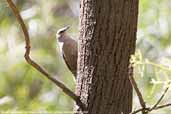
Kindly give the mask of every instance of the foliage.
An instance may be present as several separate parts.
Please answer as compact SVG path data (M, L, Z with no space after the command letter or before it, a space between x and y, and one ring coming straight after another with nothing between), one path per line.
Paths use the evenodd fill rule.
M19 26L19 25L11 11L8 6L5 0L2 1L0 1L0 58L1 61L0 66L0 109L6 111L41 111L72 111L73 103L71 99L63 93L54 85L45 78L38 72L24 61L24 39L22 31ZM20 0L16 0L17 7L20 9L22 17L23 17L28 28L31 38L32 47L31 52L31 57L36 61L47 69L51 74L60 79L66 83L68 87L74 90L75 83L70 72L66 67L62 60L62 57L59 55L58 50L56 52L56 45L57 47L55 36L57 29L67 24L71 26L72 33L76 33L74 31L75 26L78 25L78 20L77 15L72 11L76 10L72 8L70 3L65 1L57 0L56 1L50 0L47 3L45 0L37 1L32 0L26 1Z
M170 39L171 31L170 27L171 25L170 4L168 4L169 0L160 0L152 1L144 0L140 0L139 11L138 31L137 34L137 50L133 60L134 63L135 61L134 73L136 80L145 100L147 103L147 105L153 105L159 98L164 90L167 83L171 80L170 75L171 77L171 58L170 60L171 54L171 37ZM165 108L160 110L153 112L154 114L158 113L167 114L171 112L170 108ZM162 102L163 103L169 103L171 102L169 99L170 93L169 91ZM134 108L138 108L139 107L135 107L139 104L136 97L134 97Z
M131 57L130 62L134 68L134 76L139 85L138 86L140 87L138 87L143 94L143 97L145 101L150 107L154 106L154 104L156 104L161 97L162 96L166 97L167 95L163 92L167 92L166 88L167 89L170 85L170 81L171 83L170 77L169 79L171 72L171 67L166 66L161 64L158 64L148 60L148 59L143 58L141 53L140 50L136 50L138 51ZM167 100L162 100L162 103L165 104L169 103L171 102L167 102ZM161 113L161 110L157 112L160 113ZM135 104L137 105L137 101L134 102L136 102Z

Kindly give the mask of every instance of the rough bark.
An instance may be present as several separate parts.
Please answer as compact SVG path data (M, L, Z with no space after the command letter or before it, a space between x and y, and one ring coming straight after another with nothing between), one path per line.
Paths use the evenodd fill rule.
M138 11L138 0L81 0L80 13L80 29L78 63L78 68L77 89L76 93L80 96L82 102L86 104L87 108L88 114L130 114L132 107L132 89L131 84L128 77L129 75L129 61L130 55L134 53L135 50L137 25Z

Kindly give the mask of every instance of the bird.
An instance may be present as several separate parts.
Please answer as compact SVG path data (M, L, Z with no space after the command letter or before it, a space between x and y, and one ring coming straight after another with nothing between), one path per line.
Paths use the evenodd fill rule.
M77 71L77 64L78 50L77 41L71 38L72 37L67 34L67 30L69 29L69 26L66 26L62 28L57 31L56 35L57 41L59 45L60 53L62 56L68 68L74 76L75 80L76 79Z

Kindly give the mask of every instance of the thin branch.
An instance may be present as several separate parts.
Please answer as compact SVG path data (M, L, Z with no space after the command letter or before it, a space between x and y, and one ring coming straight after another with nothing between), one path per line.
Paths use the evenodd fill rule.
M171 82L169 82L167 87L163 93L160 98L156 103L150 110L156 109L156 108L158 105L162 100L166 94L170 87Z
M132 113L129 114L135 114L142 111L143 112L146 113L146 112L150 112L154 110L157 110L162 108L165 108L171 106L171 103L165 104L165 105L160 105L159 107L158 104L162 101L162 99L163 99L169 89L171 82L168 83L168 87L165 90L158 101L156 103L152 108L147 108L146 107L144 108L143 107L139 109L134 111ZM134 83L134 89L137 85L136 83L134 83L135 81L134 78L131 78L131 76L130 77L131 79L130 79L131 80L131 84L133 82ZM139 90L137 86L137 89ZM136 85L136 86L135 85ZM138 94L138 93L137 94ZM138 96L139 96L139 95Z
M31 59L29 55L30 53L30 47L31 49L30 43L30 39L29 34L27 30L26 26L17 8L13 2L11 1L13 0L7 0L7 1L9 5L9 6L17 19L21 27L24 34L25 40L25 45L26 51L24 56L26 61L37 70L40 72L47 78L55 84L61 89L62 89L64 93L71 97L83 111L85 110L85 106L81 101L79 96L78 96L67 87L61 82L53 77L43 68L38 64Z
M148 112L150 108L141 108L139 109L138 109L130 113L131 114L135 114L142 111L143 112Z
M147 110L145 102L141 93L134 78L132 72L133 72L133 68L132 64L130 64L129 69L129 79L132 85L135 90L136 93L138 97L139 102L142 108L143 109L137 111L140 112L141 110L142 114L146 114L150 111L148 110ZM136 110L133 114L137 113Z
M133 75L130 75L129 78L131 82L131 83L135 90L137 95L142 108L144 108L145 110L146 106L146 105L141 93L134 79Z
M135 114L144 110L145 109L141 108L139 109L134 111L129 114Z
M143 109L143 108L138 109L130 113L131 114L136 114L137 113L145 110L149 112L153 111L153 110L157 110L163 108L171 107L171 103L167 103L169 104L165 104L163 105L157 106L154 108L153 109L152 111L151 109L152 108L147 108Z
M171 105L171 103L169 103L167 104L158 106L153 109L156 110L163 108L170 107Z

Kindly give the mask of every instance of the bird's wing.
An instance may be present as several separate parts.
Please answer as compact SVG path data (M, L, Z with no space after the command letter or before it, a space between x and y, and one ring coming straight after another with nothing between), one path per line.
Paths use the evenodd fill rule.
M70 71L72 71L71 67L67 61L64 54L62 53L63 58L66 64Z
M73 74L75 77L76 75L76 71L73 71L72 66L71 67L69 63L68 63L64 54L62 54L63 56L63 58L68 68Z
M63 46L63 58L70 71L72 72L74 76L76 76L77 68L77 44L74 40L70 39L70 42L65 42Z

